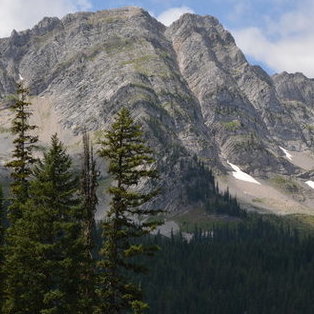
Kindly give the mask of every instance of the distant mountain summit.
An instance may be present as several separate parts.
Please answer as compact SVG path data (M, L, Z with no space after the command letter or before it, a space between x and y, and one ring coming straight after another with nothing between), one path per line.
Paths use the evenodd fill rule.
M22 76L31 90L32 100L35 105L34 120L40 127L42 144L57 130L73 154L79 151L80 132L87 127L95 140L99 135L99 131L110 124L115 113L123 106L127 106L135 117L144 125L149 143L155 148L165 191L157 200L155 205L170 211L182 210L197 206L202 206L202 202L192 202L185 196L190 183L185 179L187 164L192 163L195 158L214 170L222 187L228 186L247 208L260 208L277 212L314 212L314 190L307 182L314 182L314 81L299 73L294 74L282 73L270 77L261 67L250 65L230 34L215 17L186 14L167 28L142 9L133 7L95 12L69 14L62 19L46 17L33 28L22 32L13 31L10 37L0 39L0 129L0 162L8 159L10 140L8 129L11 115L8 110L6 96L15 92L15 82ZM259 181L260 185L236 178L232 164Z

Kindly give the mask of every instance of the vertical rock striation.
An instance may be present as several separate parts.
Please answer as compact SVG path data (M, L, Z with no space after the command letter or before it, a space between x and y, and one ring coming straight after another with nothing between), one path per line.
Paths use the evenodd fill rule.
M156 206L171 210L189 207L185 194L188 187L184 180L184 164L192 162L195 155L219 174L231 169L226 160L238 165L247 172L264 178L271 177L274 173L291 175L300 173L300 169L288 161L280 147L300 151L313 149L313 81L300 74L293 75L284 73L271 77L259 67L250 65L230 34L215 17L186 14L168 28L161 24L142 9L133 7L105 11L70 14L61 19L55 18L45 18L32 29L21 32L12 31L11 37L0 39L0 107L5 110L7 103L6 96L14 92L16 82L21 75L30 87L34 97L42 97L51 104L63 129L77 136L85 128L97 139L99 131L111 123L114 115L122 106L127 106L133 114L145 126L147 139L157 152L162 175L162 182L165 192L157 201Z

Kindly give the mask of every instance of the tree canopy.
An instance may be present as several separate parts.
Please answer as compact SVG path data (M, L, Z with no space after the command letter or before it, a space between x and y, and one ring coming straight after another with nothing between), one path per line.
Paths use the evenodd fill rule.
M135 239L147 234L156 227L157 222L144 220L147 215L156 215L160 212L143 206L157 194L158 190L145 191L139 188L147 179L157 179L157 172L154 168L154 159L152 155L152 150L144 143L142 127L135 123L127 109L123 108L118 114L110 129L106 132L99 151L100 156L104 157L109 163L108 170L112 177L113 182L109 189L111 197L111 203L102 226L104 242L101 252L102 259L99 263L101 271L99 295L102 301L99 309L107 313L119 313L124 309L133 309L136 313L140 313L149 306L142 301L140 287L131 282L127 275L127 271L139 272L144 270L143 266L134 260L136 256L150 255L156 250L156 246L146 246L134 242Z

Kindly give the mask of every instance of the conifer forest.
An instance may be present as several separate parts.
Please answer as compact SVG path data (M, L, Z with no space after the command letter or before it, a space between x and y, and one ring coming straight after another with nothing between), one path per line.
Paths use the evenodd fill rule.
M126 107L120 110L109 128L103 131L99 143L93 143L86 130L82 132L82 144L81 165L79 170L73 166L73 161L57 134L52 135L49 147L39 159L33 153L38 141L37 126L30 123L31 107L27 88L19 83L14 103L10 106L14 113L11 130L14 147L10 161L6 165L10 170L11 178L9 191L0 187L0 312L5 314L12 313L41 314L56 313L101 313L114 314L123 313L192 314L226 313L309 314L314 313L314 239L313 226L294 217L286 218L278 216L248 212L242 209L235 197L231 196L228 190L221 191L210 168L195 156L187 162L181 161L180 167L184 169L185 194L191 203L202 202L204 215L215 218L202 225L187 221L180 224L181 230L166 237L158 229L168 217L164 210L151 207L151 202L163 192L158 183L160 173L153 151L146 143L142 127L134 120L130 111ZM96 162L96 156L105 161L106 169L112 179L107 191L101 191L110 201L102 221L94 221L99 201L99 166ZM150 182L143 188L142 182Z

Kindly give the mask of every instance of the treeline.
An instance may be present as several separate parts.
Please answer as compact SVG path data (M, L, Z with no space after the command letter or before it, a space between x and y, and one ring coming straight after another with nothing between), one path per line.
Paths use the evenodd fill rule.
M153 237L146 238L146 244L152 244L160 246L161 250L157 257L151 261L149 274L137 278L146 293L147 301L152 305L149 313L178 314L245 313L272 314L309 314L314 312L314 235L302 233L290 225L284 224L280 218L269 216L251 215L238 224L213 226L211 232L204 232L200 230L195 230L192 240L188 242L180 235L167 238L160 235Z
M81 172L79 176L74 173L70 156L56 134L52 136L50 146L41 159L34 158L33 152L37 143L36 126L29 124L31 112L28 100L28 90L19 84L15 101L11 107L14 112L11 131L14 136L12 160L5 165L11 169L11 194L6 197L9 205L4 208L2 190L0 193L0 313L120 313L125 312L142 313L149 307L143 300L141 287L130 279L129 272L143 272L143 264L133 261L136 256L152 255L157 247L133 241L151 232L158 223L144 221L139 218L157 215L159 211L144 210L141 206L158 194L158 190L142 192L134 189L142 179L157 180L157 171L151 166L154 162L151 149L144 144L141 127L134 122L128 110L124 109L117 113L116 119L100 140L97 154L106 159L113 182L108 190L111 200L110 207L100 225L100 247L96 246L96 227L94 217L98 200L96 193L98 173L94 157L93 147L86 133L83 136L83 152Z
M239 217L246 217L246 212L239 205L235 197L231 196L228 189L222 193L219 189L218 185L215 181L215 178L211 170L206 167L195 155L192 160L180 160L180 168L183 174L183 181L188 202L197 206L197 203L210 213L222 214Z

